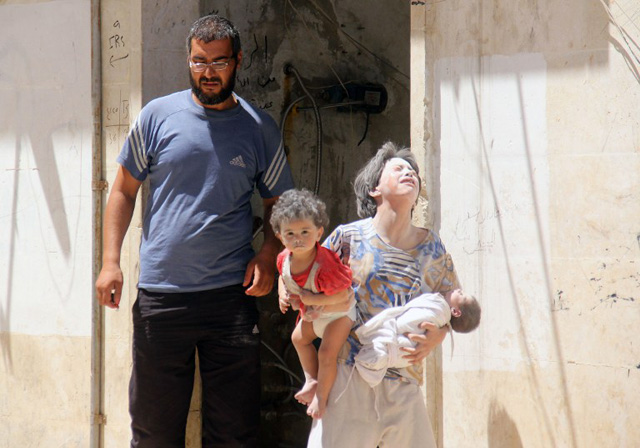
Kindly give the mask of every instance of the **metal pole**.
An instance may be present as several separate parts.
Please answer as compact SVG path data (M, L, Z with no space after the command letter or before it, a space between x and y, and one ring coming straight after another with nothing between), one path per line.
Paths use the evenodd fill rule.
M101 28L101 5L100 0L91 0L91 89L93 128L92 149L92 224L94 235L93 239L92 290L91 298L92 302L91 369L91 397L90 448L99 448L103 447L103 426L106 422L103 411L104 345L104 308L98 304L94 285L101 268L102 258L102 219L103 193L106 189L106 183L103 179L102 132L102 93Z

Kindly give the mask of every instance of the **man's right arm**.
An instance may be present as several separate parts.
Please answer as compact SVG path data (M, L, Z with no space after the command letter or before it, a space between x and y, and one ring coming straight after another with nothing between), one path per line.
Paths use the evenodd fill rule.
M103 225L103 259L102 268L96 283L97 299L100 304L112 308L119 308L123 283L123 277L120 265L120 256L122 244L133 214L137 195L141 182L134 178L125 167L120 166L107 202Z

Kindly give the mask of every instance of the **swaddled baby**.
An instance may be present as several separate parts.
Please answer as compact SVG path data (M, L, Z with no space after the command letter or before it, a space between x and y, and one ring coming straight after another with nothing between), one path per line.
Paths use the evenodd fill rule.
M414 348L416 344L405 335L412 333L421 333L425 330L418 328L422 322L429 322L441 327L448 324L457 332L466 333L476 329L479 323L481 312L479 304L473 296L465 294L460 288L447 292L444 296L438 293L429 293L420 295L403 306L388 308L376 315L355 331L363 347L355 358L355 365L361 376L373 387L381 382L389 368L401 369L409 366L410 362L402 356L406 353L401 348Z

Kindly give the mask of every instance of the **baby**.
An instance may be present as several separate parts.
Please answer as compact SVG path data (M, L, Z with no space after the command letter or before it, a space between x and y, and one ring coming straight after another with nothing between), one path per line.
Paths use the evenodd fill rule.
M416 345L404 334L411 333L420 333L419 324L426 321L430 322L440 327L448 324L455 332L466 333L470 332L478 327L480 321L481 309L476 299L459 288L448 292L444 295L431 293L423 294L413 299L403 306L388 308L376 315L355 331L362 345L361 349L355 358L355 365L362 377L373 387L381 382L389 368L403 368L408 367L409 363L402 355L401 347L411 348Z

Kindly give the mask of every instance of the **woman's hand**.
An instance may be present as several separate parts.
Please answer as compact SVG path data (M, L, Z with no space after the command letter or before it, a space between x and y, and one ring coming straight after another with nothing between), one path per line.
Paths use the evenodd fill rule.
M448 332L448 326L444 326L440 328L433 324L428 322L422 322L418 328L426 330L424 334L420 333L419 334L411 333L406 334L407 337L416 344L416 348L401 348L401 350L409 354L402 356L414 365L423 361L433 349L442 343Z
M323 293L316 293L306 290L302 290L300 294L300 298L303 304L310 306L328 306L337 305L335 310L332 306L332 311L346 307L345 311L349 309L352 300L354 296L353 289L350 287L337 292L331 295L327 295Z
M284 314L287 311L291 304L290 301L290 296L283 281L282 282L282 277L279 277L278 284L278 298L280 311Z

